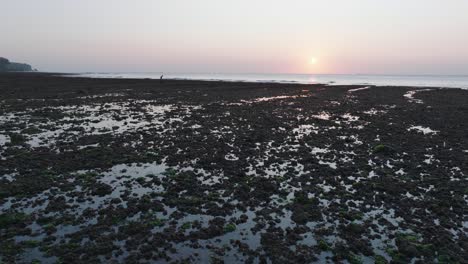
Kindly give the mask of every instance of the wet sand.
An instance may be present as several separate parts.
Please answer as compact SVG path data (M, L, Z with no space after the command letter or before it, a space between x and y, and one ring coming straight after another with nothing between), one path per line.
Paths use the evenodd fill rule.
M38 73L25 74L0 74L0 263L30 263L37 260L43 263L163 263L168 262L221 263L317 263L346 261L350 263L409 263L466 263L468 256L468 90L406 87L340 86L190 81L68 78Z

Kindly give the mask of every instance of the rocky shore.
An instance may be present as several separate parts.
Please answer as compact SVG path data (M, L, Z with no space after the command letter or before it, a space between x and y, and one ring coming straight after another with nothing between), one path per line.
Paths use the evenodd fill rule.
M2 73L0 79L0 263L243 263L467 263L468 251L468 91L459 89L247 83L160 80L70 78L38 73Z

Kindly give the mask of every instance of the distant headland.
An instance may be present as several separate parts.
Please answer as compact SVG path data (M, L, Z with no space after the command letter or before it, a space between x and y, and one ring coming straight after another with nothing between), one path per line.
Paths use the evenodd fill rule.
M11 62L7 59L2 57L0 57L0 72L19 72L38 71L35 69L33 69L31 65L24 63Z

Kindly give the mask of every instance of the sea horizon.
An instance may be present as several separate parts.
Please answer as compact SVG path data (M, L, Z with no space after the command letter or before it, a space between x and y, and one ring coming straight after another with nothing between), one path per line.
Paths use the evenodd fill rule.
M162 74L164 79L185 80L217 81L238 82L257 82L315 84L342 85L363 85L386 86L436 87L445 88L455 88L468 89L468 75L417 74L309 74L301 73L297 74L293 73L207 73L147 72L78 72L76 73L70 73L74 76L96 78L111 78L134 79L159 79Z

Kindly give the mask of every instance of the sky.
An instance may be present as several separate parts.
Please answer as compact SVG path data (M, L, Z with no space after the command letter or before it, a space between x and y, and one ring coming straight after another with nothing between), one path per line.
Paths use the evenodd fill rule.
M385 74L433 74L468 75L468 0L458 0L239 0L234 1L220 0L83 0L75 1L53 0L0 0L2 19L0 26L0 55L13 61L26 62L43 71L69 72L162 72L225 73Z

